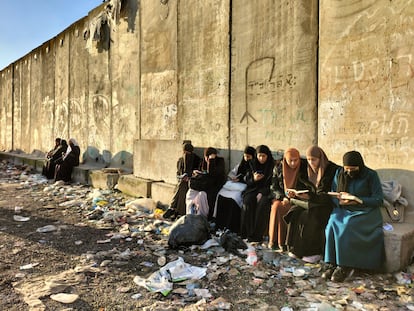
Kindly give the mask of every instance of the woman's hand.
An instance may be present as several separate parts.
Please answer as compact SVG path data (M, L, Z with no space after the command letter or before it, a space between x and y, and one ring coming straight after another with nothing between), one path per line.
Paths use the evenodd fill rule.
M259 181L264 178L264 174L258 172L254 172L253 177L254 181Z

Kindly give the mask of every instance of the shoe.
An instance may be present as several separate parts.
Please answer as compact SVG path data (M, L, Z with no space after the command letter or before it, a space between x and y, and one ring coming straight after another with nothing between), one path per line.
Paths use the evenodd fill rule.
M168 208L166 212L163 214L163 218L165 219L169 219L170 218L176 214L176 211L174 209Z
M332 275L335 270L336 266L330 264L330 266L329 264L323 273L322 273L321 277L326 280L327 280L331 279Z
M289 257L297 259L298 257L292 252L288 252L288 255Z
M319 262L322 258L322 256L320 255L314 255L310 256L306 256L302 257L302 260L308 263L315 263Z
M355 270L351 268L338 266L334 271L331 277L331 281L334 282L342 282L349 277L351 277L354 271Z

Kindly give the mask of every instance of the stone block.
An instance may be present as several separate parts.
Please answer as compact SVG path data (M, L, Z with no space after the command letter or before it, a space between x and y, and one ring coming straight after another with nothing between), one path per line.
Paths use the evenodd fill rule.
M158 201L162 203L163 204L170 204L172 198L175 192L175 189L176 185L168 183L160 182L153 182L151 186L151 196L154 201L158 202Z
M392 272L399 271L407 267L411 262L413 256L414 248L414 228L413 224L409 223L392 223L393 229L392 231L384 231L385 253L386 257L385 268L386 272Z
M105 189L114 189L114 188L117 184L120 176L119 173L107 172L106 172L102 170L94 170L90 172L90 176L91 184L94 188Z
M144 197L151 198L151 185L153 181L135 176L131 174L126 175L121 175L118 181L117 187L116 188L120 191L128 195L135 197Z

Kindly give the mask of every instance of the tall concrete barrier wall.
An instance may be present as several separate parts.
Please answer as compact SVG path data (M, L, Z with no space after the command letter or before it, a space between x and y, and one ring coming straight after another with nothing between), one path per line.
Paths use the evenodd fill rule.
M144 178L173 181L175 177L175 165L183 140L191 140L198 149L213 146L222 150L230 168L239 161L240 151L247 145L268 144L273 150L295 146L303 153L310 144L317 143L325 150L329 158L339 163L344 152L354 148L362 152L368 165L379 170L383 178L395 178L403 182L405 195L413 202L413 109L412 37L414 1L363 0L358 2L302 0L298 1L200 0L126 0L112 0L102 4L65 30L1 71L0 88L0 150L21 149L28 153L35 149L48 151L56 136L75 137L84 151L89 145L113 155L123 151L134 153L134 174Z
M340 162L344 151L355 149L361 151L367 164L371 167L379 170L384 179L394 178L402 182L404 187L403 192L410 202L414 202L414 125L414 102L413 47L414 5L413 1L380 1L368 0L355 2L321 0L320 5L319 76L319 104L318 142L334 160Z

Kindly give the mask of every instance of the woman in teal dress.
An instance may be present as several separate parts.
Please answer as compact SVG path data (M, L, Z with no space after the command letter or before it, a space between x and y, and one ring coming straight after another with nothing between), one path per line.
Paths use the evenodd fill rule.
M349 151L343 157L343 167L337 170L333 184L335 207L330 217L325 231L326 237L325 260L328 264L328 268L321 277L328 278L335 282L342 282L353 273L353 269L359 269L375 271L381 269L384 261L384 241L380 208L383 201L383 194L380 180L376 171L366 167L360 153L356 151ZM357 197L353 200L343 198L350 195ZM363 201L358 202L358 198Z

